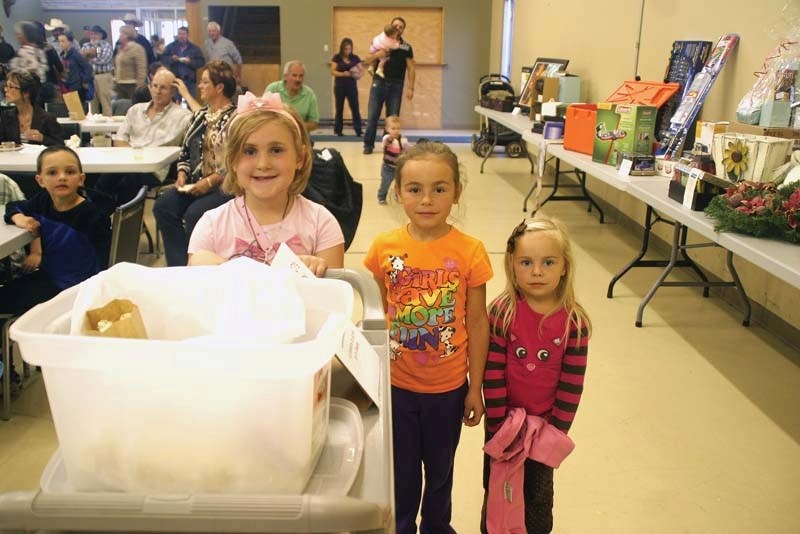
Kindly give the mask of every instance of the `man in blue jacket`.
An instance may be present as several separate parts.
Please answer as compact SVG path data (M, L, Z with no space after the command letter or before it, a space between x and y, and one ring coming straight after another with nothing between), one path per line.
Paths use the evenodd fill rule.
M204 55L200 48L189 41L189 28L180 26L176 40L167 46L161 56L161 62L171 70L176 77L183 80L189 91L194 96L196 96L196 71L205 64Z

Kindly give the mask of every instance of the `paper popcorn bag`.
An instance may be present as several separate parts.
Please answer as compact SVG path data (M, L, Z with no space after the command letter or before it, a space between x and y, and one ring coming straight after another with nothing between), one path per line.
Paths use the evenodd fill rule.
M138 306L128 299L114 299L104 306L86 311L84 325L83 334L91 336L125 338L148 339Z

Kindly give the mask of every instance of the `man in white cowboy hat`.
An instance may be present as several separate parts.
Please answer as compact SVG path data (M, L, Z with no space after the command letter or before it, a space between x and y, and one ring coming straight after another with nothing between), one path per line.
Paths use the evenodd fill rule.
M137 18L137 16L133 13L127 13L122 18L123 22L129 26L133 27L136 32L136 37L135 41L145 49L148 66L156 60L151 44L146 37L138 33L137 28L143 26L143 22ZM119 47L119 43L116 43L114 50L115 57Z
M56 18L51 18L49 24L44 24L44 28L53 34L47 40L50 45L56 50L60 50L60 46L58 40L59 36L70 30L70 27L60 19ZM72 43L73 48L80 52L80 45L74 41Z

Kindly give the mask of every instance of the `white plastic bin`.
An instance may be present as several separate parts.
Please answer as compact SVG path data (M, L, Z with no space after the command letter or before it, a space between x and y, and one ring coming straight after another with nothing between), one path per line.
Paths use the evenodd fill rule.
M211 339L203 342L115 339L69 335L70 316L78 288L73 288L24 314L14 325L11 333L27 362L41 366L67 475L76 491L119 491L143 493L301 493L306 485L326 438L329 406L330 361L340 342L342 321L351 318L353 291L347 282L314 279L298 281L298 289L306 305L306 334L300 342L288 344L255 344L242 341ZM175 273L177 284L181 269L161 269ZM158 298L158 288L150 287L153 298ZM143 311L152 304L142 302Z

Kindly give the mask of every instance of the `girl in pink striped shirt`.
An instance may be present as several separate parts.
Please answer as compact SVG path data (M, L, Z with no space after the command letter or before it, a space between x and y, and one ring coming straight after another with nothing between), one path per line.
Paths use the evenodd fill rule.
M576 300L574 291L575 263L569 238L564 226L556 220L541 215L534 219L521 221L508 239L504 264L507 280L506 289L489 305L490 344L483 385L486 408L487 442L502 425L510 407L523 407L528 414L543 417L559 430L568 432L578 407L583 388L591 323L585 310ZM528 458L525 462L524 500L526 529L530 533L552 531L553 469ZM489 462L485 456L484 469L484 490L488 488ZM485 533L485 519L480 529Z

